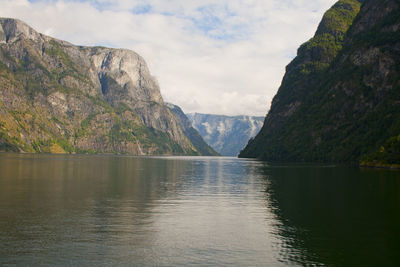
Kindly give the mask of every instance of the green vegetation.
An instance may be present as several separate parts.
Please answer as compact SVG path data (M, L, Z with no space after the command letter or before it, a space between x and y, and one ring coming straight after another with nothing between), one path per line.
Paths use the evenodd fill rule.
M142 124L138 126L130 121L125 121L117 120L117 121L110 130L108 135L112 143L124 141L136 143L140 143L144 148L156 148L155 154L164 154L170 151L172 155L173 154L185 154L185 152L181 146L171 140L169 134L162 132L152 128L149 128ZM189 154L193 154L195 152L190 150Z
M124 103L120 103L116 109L115 107L115 110L116 114L120 115L124 113L126 111L131 111L132 113L132 110L128 105Z
M195 130L192 126L191 128L185 131L185 134L194 146L199 153L204 156L219 156L219 154L210 146L206 143L197 130Z
M117 121L112 127L108 134L111 142L113 143L121 141L128 141L136 143L136 141L137 141L133 132L128 130L129 128L132 129L133 127L128 123L124 123L120 120L117 120Z
M55 142L55 144L59 145L64 151L68 153L72 153L75 152L75 148L71 145L69 141L63 138L59 139L58 138Z
M71 76L77 80L85 83L89 83L89 79L83 75L82 70L79 70L76 65L66 52L65 53L60 44L53 40L49 41L50 47L47 49L45 49L45 53L52 57L57 59L60 63L59 64L60 70L57 70L57 68L53 69L52 74L54 75L53 78L58 82L63 78L67 76Z
M80 137L86 136L90 134L89 129L90 124L93 119L94 119L97 114L93 113L91 114L83 120L82 121L80 125L81 127L76 130L75 133L75 139L82 138Z
M356 1L340 1L332 9L326 13L315 37L300 48L298 57L289 65L281 87L273 103L263 131L242 151L240 157L258 157L269 161L316 162L337 162L358 164L361 158L365 165L373 162L381 164L399 164L398 158L400 152L396 148L397 137L400 132L400 60L398 52L393 44L395 33L398 43L398 34L384 29L399 23L400 19L398 10L386 16L379 16L370 6L383 4L370 2L369 10L364 10L362 14L372 19L377 16L375 25L362 31L351 28L343 32L351 24L348 15L355 13L336 9L343 4L347 5L351 2L354 12L358 12ZM378 6L375 10L385 10L384 6ZM361 18L357 17L354 27ZM333 18L339 23L330 22ZM386 0L385 5L391 2Z
M32 143L33 148L35 152L45 152L50 153L50 148L53 143L51 140L34 140Z
M114 72L106 70L94 75L91 61L93 55L108 56L113 53L114 49L76 47L48 37L39 41L25 38L25 33L21 32L20 37L11 43L7 42L0 44L0 88L1 92L0 109L0 151L51 153L120 153L143 154L196 154L190 142L183 136L175 139L175 133L171 134L148 127L143 122L135 108L135 103L127 95L127 89L115 80ZM161 103L155 102L149 102L138 105L147 105L147 109L141 112L147 112ZM18 31L21 29L5 27L3 31ZM98 75L100 84L91 76ZM120 56L118 52L114 55Z
M74 147L70 144L68 140L64 139L38 139L40 140L36 140L32 141L32 146L34 151L38 153L74 153L75 151Z
M83 70L81 70L63 50L60 44L53 40L48 43L46 49L43 49L45 55L52 57L52 63L47 62L43 58L35 49L36 44L31 40L22 40L21 44L27 52L22 59L14 57L6 51L4 45L0 50L0 70L6 70L0 75L11 81L17 81L22 83L26 92L30 97L31 101L38 92L47 95L55 91L59 91L65 93L71 92L80 93L79 88L71 88L61 85L62 79L68 76L76 80L76 81L84 86L92 86L87 76L85 76ZM8 62L11 67L9 69L1 59Z
M362 157L360 164L361 166L372 167L383 167L396 168L400 168L400 135L389 138L380 149L374 152Z
M325 13L323 18L319 26L317 31L317 35L326 33L334 36L336 40L342 40L348 29L352 24L357 14L359 13L361 4L362 1L354 0L340 0L331 8Z
M276 96L279 100L279 107L282 108L291 103L298 101L302 102L309 94L312 88L316 87L320 76L328 70L332 63L343 47L344 37L352 22L359 11L360 3L355 0L342 0L337 3L329 10L325 14L314 37L299 47L297 57L287 66L287 70L281 86Z
M19 143L17 139L16 141L16 138L10 138L5 132L1 131L0 132L0 151L11 152L17 152L19 151L18 146Z
M86 97L88 97L93 103L93 104L101 107L105 110L102 112L106 113L110 113L114 112L114 108L109 104L98 96L91 96L87 95Z

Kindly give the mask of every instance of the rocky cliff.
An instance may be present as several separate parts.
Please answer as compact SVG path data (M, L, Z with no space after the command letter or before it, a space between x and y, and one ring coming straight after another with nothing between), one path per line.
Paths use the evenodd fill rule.
M200 134L196 129L192 127L192 123L184 113L180 107L173 104L167 103L166 103L169 108L174 114L177 118L184 133L188 138L199 153L204 156L218 156L219 154L211 147L206 143Z
M19 20L1 18L0 23L0 150L5 151L38 152L56 152L125 153L137 155L160 154L199 154L183 132L176 118L164 103L157 82L151 75L144 60L137 54L129 50L98 47L86 47L78 46L40 34Z
M340 0L325 14L314 37L299 48L297 57L287 67L285 76L273 102L260 133L241 153L240 157L256 157L271 161L344 162L357 162L365 158L374 159L368 156L385 149L385 143L400 135L400 15L399 2L395 0L367 0L363 1L347 0ZM400 153L394 149L389 153L395 158L392 154Z
M196 113L188 114L187 115L193 126L197 130L207 143L223 156L237 156L247 143L249 139L255 136L259 131L261 129L264 117L246 116L228 116Z

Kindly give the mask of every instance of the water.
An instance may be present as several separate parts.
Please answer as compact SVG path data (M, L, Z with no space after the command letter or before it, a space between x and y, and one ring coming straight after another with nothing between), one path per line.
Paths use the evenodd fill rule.
M378 266L400 266L400 171L368 170L330 166L270 166L258 161L229 158L164 157L75 156L0 154L0 265L135 266Z

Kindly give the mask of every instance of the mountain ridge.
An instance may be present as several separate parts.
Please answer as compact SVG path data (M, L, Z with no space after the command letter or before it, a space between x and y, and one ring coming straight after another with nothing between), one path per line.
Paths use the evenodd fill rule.
M177 119L163 102L158 83L151 75L143 58L132 50L100 47L79 46L41 34L20 20L0 17L0 150L7 151L34 152L103 153L124 153L136 155L163 154L199 154L184 134Z
M248 140L256 135L261 128L264 117L258 116L249 116L245 115L233 116L196 113L188 113L187 116L192 123L193 127L198 131L205 141L219 153L224 156L237 156L240 150L247 144Z
M362 159L377 160L370 154L375 154L390 138L399 136L400 130L400 117L398 105L400 101L399 90L399 63L400 59L399 28L399 3L393 0L378 1L374 0L362 1L359 11L355 10L353 18L348 28L343 34L343 39L337 52L333 58L324 57L328 64L321 69L315 68L290 78L290 66L303 67L298 62L305 58L300 48L298 55L289 65L281 86L275 97L260 134L241 152L240 157L255 157L270 161L359 163ZM329 51L330 47L334 47L335 42L329 41L321 45L320 49ZM324 15L329 12L351 2L340 0ZM311 57L310 65L319 65L320 60ZM313 39L306 43L313 42L315 37L322 33L317 31ZM400 151L390 150L392 155ZM357 7L357 1L351 1ZM339 21L343 18L336 17Z

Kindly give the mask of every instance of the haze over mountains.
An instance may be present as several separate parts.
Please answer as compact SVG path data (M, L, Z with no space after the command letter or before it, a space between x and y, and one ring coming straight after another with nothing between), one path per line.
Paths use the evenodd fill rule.
M184 113L180 107L176 105L170 103L166 103L169 108L175 115L178 119L183 130L185 134L189 139L195 147L197 151L201 153L201 155L206 156L215 156L219 155L214 149L205 142L199 132L193 127L192 123Z
M259 158L270 161L299 162L361 162L365 165L388 165L400 163L400 12L400 2L395 0L340 0L331 9L326 12L316 32L315 36L299 48L297 56L286 68L286 73L278 92L275 97L262 129L252 142L241 152L240 156Z
M241 150L245 147L250 138L254 137L259 131L263 125L264 117L248 116L229 116L209 114L189 113L187 116L195 129L199 131L204 140L220 154L226 156L237 156Z

